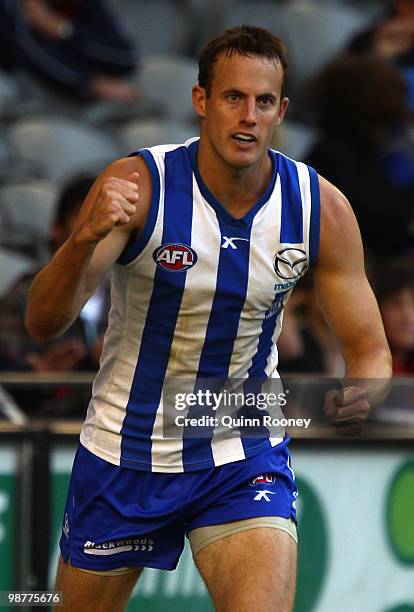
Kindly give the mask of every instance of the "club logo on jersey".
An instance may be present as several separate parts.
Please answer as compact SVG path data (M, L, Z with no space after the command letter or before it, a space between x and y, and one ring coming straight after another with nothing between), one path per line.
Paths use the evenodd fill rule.
M269 473L267 474L259 475L254 478L249 482L250 486L256 486L259 484L263 484L267 486L268 486L272 485L276 483L276 477L273 473Z
M153 260L163 269L173 272L182 272L191 268L197 263L197 253L190 247L180 243L167 243L157 248L153 253Z
M274 266L275 271L279 277L285 280L294 280L298 279L305 274L309 266L309 263L305 251L297 248L286 248L279 251L276 255Z

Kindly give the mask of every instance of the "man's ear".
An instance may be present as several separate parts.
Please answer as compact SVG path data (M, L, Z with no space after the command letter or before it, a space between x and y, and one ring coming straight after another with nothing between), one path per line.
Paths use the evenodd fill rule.
M205 88L198 85L194 85L192 89L192 98L193 104L195 111L200 118L204 118L206 111L206 101L207 97Z
M289 98L285 97L281 100L281 102L278 117L278 119L276 125L279 125L283 120L286 111L289 104Z

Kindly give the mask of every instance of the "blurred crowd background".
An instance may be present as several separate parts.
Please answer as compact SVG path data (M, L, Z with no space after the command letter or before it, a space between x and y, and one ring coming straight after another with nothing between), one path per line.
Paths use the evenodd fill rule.
M197 81L197 52L209 38L224 29L244 23L267 27L287 43L290 61L287 89L291 102L287 116L274 138L274 147L293 158L307 162L347 194L359 222L365 250L367 272L377 296L393 356L395 376L414 375L414 0L0 0L0 343L0 372L66 373L97 370L110 299L108 281L96 291L66 336L38 347L29 339L24 327L25 298L33 276L70 234L78 210L97 173L109 162L147 145L182 142L199 132L191 101L191 86ZM309 273L295 291L285 311L284 328L279 345L280 373L315 373L339 377L343 372L342 356L321 312ZM21 389L16 399L28 413L78 415L86 410L86 402L65 386L46 391L37 398Z

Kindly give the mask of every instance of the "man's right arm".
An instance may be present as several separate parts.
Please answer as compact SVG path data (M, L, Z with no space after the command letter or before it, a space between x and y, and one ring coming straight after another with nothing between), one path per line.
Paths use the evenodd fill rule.
M80 212L74 229L70 237L56 253L50 262L35 278L29 292L26 314L26 327L31 337L39 342L61 335L70 327L105 274L122 252L132 232L139 233L144 226L148 212L151 198L151 177L143 159L139 157L123 159L113 163L98 178L87 197Z

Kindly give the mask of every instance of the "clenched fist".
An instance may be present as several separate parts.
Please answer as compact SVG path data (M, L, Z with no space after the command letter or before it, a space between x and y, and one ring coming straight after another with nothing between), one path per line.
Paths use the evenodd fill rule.
M357 435L361 432L363 424L366 421L370 407L367 397L367 390L362 387L354 386L349 386L340 391L330 391L326 394L325 399L324 411L327 418L333 420L338 434L353 436Z
M82 234L86 240L93 242L101 241L112 231L114 227L128 224L132 215L136 212L136 204L139 198L138 187L139 172L134 172L125 179L113 177L108 177L104 179L94 202L81 227Z

